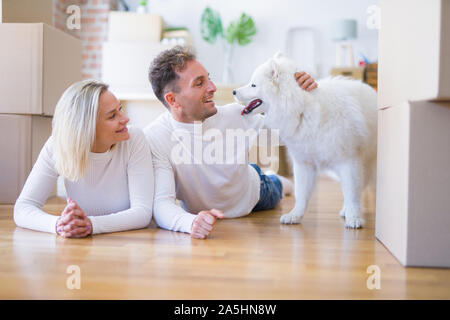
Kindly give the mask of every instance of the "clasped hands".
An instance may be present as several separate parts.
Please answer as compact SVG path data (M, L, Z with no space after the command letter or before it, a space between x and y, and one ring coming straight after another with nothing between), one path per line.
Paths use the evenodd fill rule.
M90 220L76 202L69 198L67 200L67 205L62 212L56 223L56 233L65 238L82 238L92 234L92 224ZM219 210L215 209L205 210L198 213L192 224L191 237L201 239L205 239L210 233L217 218L224 218L224 214Z
M56 225L56 233L61 236L65 238L81 238L86 237L92 233L92 224L90 220L86 215L84 211L78 206L78 204L69 197L67 200L67 205L62 212L60 218L58 218Z

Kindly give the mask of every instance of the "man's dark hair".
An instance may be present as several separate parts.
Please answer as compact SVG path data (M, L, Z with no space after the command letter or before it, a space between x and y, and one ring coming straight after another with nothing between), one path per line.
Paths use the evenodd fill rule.
M152 86L155 95L167 108L169 107L164 98L165 94L170 91L179 92L179 88L177 85L177 81L179 77L177 73L181 71L185 68L187 62L195 59L196 58L193 52L188 48L180 46L176 46L172 48L161 52L152 62L149 69L149 80Z

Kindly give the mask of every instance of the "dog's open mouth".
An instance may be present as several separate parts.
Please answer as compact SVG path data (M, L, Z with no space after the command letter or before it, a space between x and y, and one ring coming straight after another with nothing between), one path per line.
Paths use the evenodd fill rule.
M259 99L254 99L256 100L253 100L242 110L241 115L248 114L253 111L253 110L261 105L263 101Z

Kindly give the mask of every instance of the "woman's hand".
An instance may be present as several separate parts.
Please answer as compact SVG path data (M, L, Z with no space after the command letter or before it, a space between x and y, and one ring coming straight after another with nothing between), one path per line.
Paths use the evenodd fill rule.
M68 198L68 203L57 222L56 227L57 234L65 238L80 238L88 236L92 233L92 224L90 220L86 215L83 210L79 207L77 203L70 198Z

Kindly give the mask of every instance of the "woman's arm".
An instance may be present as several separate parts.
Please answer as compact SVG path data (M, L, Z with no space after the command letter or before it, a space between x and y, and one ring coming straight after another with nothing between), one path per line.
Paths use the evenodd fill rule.
M52 157L52 138L50 137L45 144L40 153L36 162L33 167L31 172L26 181L21 193L16 201L14 208L14 220L17 226L44 232L56 233L56 222L59 216L51 215L41 210L51 192L55 186L58 176Z
M132 131L136 136L131 143L129 159L127 168L130 208L119 212L101 216L89 216L92 226L92 234L115 232L143 228L148 226L152 217L152 213L154 190L154 178L151 153L150 148L141 130L136 129Z

